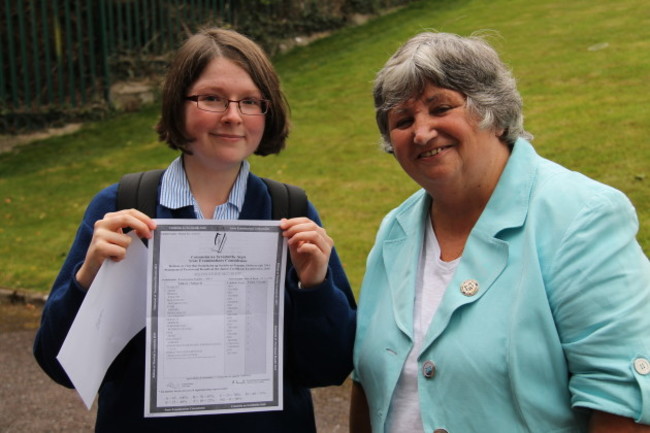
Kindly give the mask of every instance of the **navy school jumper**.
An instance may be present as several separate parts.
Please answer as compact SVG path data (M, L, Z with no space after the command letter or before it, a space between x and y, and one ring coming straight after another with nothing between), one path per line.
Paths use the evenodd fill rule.
M356 321L356 306L354 298L336 251L332 250L326 281L317 287L299 290L297 276L293 269L288 269L285 287L284 358L284 410L237 414L144 418L145 334L144 329L134 337L112 364L99 390L96 432L180 432L316 432L311 396L308 388L341 384L352 370L352 354ZM83 261L92 236L94 222L116 209L117 183L98 193L88 207L70 251L48 297L34 345L34 354L41 367L53 380L67 387L73 386L56 358L85 294L73 277ZM245 200L239 219L271 219L271 198L266 186L260 178L250 173ZM157 204L157 218L196 218L192 207L172 210ZM309 203L307 216L319 224L320 219L313 205Z

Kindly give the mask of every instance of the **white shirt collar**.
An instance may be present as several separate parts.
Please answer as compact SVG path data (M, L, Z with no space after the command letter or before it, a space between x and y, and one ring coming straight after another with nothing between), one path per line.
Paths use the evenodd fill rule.
M168 208L173 209L189 206L193 206L198 218L202 217L200 209L191 191L183 165L181 156L178 156L170 165L163 175L161 189L160 204ZM245 159L242 163L239 173L231 190L227 202L219 206L215 210L215 214L210 217L217 219L237 219L242 209L246 193L248 176L250 172L250 164Z

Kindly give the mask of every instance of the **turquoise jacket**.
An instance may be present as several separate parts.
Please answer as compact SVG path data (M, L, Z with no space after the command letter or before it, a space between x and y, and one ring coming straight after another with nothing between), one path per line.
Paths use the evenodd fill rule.
M442 428L450 433L519 432L586 432L589 409L605 411L650 424L650 263L637 242L638 221L633 206L621 192L539 157L529 143L519 139L490 200L467 240L461 261L426 334L418 360L421 372L418 381L420 406L425 433ZM419 256L431 198L421 189L385 217L368 260L360 295L354 356L355 377L366 391L373 431L383 433L392 395L407 356L413 345L413 300Z

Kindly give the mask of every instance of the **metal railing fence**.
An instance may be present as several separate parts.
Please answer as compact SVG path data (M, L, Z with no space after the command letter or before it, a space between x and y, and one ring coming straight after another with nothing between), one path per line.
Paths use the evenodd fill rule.
M52 118L63 117L66 112L76 117L106 107L110 85L114 80L142 75L142 71L133 69L144 64L164 60L160 57L175 48L179 40L199 26L209 24L231 25L237 1L227 0L3 0L0 22L0 133L35 128Z
M221 25L235 28L261 15L281 29L298 27L290 19L299 20L308 14L325 16L352 4L374 4L378 7L387 7L408 2L408 0L270 0L0 0L0 134L36 129L76 118L89 118L107 111L110 86L116 81L160 73L166 64L166 54L174 50L180 41L202 25Z

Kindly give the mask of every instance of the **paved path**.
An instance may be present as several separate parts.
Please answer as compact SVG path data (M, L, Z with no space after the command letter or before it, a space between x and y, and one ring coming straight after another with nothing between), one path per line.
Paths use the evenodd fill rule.
M38 305L21 303L12 304L6 299L0 299L0 433L80 433L93 431L95 415L94 410L88 411L74 390L70 390L56 384L44 374L32 356L32 343L37 328L41 310ZM350 385L349 380L342 386L318 389L313 392L316 410L318 433L339 433L348 431L348 422Z

